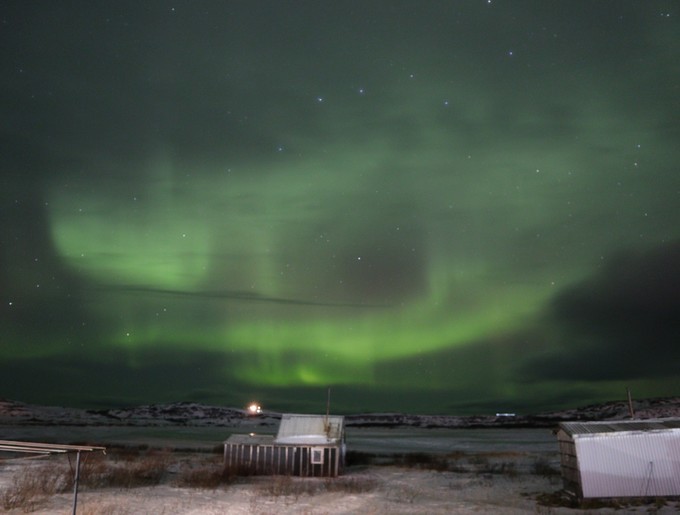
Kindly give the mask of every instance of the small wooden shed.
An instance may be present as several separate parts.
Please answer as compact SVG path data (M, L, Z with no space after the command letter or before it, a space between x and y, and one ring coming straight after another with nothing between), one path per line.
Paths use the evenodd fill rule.
M277 435L236 434L231 436L224 442L224 467L240 473L267 475L275 474L314 477L336 477L341 473L345 463L345 446L344 417L316 415L283 414Z
M680 419L632 420L604 422L561 422L557 434L560 452L561 470L565 490L581 498L680 496Z

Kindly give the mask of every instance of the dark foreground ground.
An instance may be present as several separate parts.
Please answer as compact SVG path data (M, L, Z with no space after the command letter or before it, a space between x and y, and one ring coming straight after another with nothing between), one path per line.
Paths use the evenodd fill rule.
M676 513L680 508L680 503L674 500L654 499L624 503L602 502L577 503L562 493L556 442L550 429L442 429L365 427L348 429L348 467L338 479L303 479L279 476L263 477L240 477L222 471L221 443L229 434L228 428L26 426L0 426L1 438L107 445L107 456L98 453L84 456L78 502L78 514L260 514L445 513L522 513L645 512ZM62 455L44 459L0 461L0 509L10 513L71 514L73 500L72 475L73 461Z

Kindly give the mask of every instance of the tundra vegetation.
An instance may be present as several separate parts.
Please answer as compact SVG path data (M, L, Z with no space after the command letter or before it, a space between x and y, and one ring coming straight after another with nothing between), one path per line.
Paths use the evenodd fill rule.
M672 501L661 499L641 499L626 501L579 501L566 495L561 489L559 470L555 462L543 456L530 456L525 453L504 452L468 453L459 451L446 454L432 454L421 452L394 454L378 454L362 452L348 452L345 474L337 478L304 478L278 475L256 476L247 467L224 468L220 447L204 452L138 447L111 447L105 455L90 453L82 460L79 487L80 492L136 489L165 485L173 488L217 491L230 488L234 485L247 485L253 488L253 513L258 513L261 502L280 502L290 507L302 499L332 493L347 495L380 494L388 502L414 506L427 497L427 492L419 483L390 485L380 475L373 475L371 471L388 468L432 474L447 473L452 477L448 487L453 498L471 482L491 488L496 477L518 482L529 477L540 478L551 490L521 494L535 502L535 510L551 512L556 509L615 509L638 508L656 510L673 508ZM4 481L0 490L0 508L7 512L26 513L45 509L53 495L72 493L74 486L74 463L60 455L42 460L30 460L19 466L15 466L11 476ZM83 513L118 513L115 506L88 503L78 510ZM458 485L456 477L467 478ZM0 474L5 466L0 463Z

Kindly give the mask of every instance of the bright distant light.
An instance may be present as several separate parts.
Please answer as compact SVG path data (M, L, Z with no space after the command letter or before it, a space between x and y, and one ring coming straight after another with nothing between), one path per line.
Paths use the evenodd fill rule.
M256 403L252 403L247 407L249 414L253 415L262 413L262 409L260 405Z

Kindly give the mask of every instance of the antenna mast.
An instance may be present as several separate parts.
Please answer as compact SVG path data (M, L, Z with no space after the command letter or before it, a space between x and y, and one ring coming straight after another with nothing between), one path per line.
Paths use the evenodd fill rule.
M324 424L325 431L328 436L330 433L329 417L330 411L330 400L331 388L329 385L327 392L327 397L326 414Z
M627 388L627 392L628 402L629 412L631 419L634 419L635 417L631 392L630 388Z

